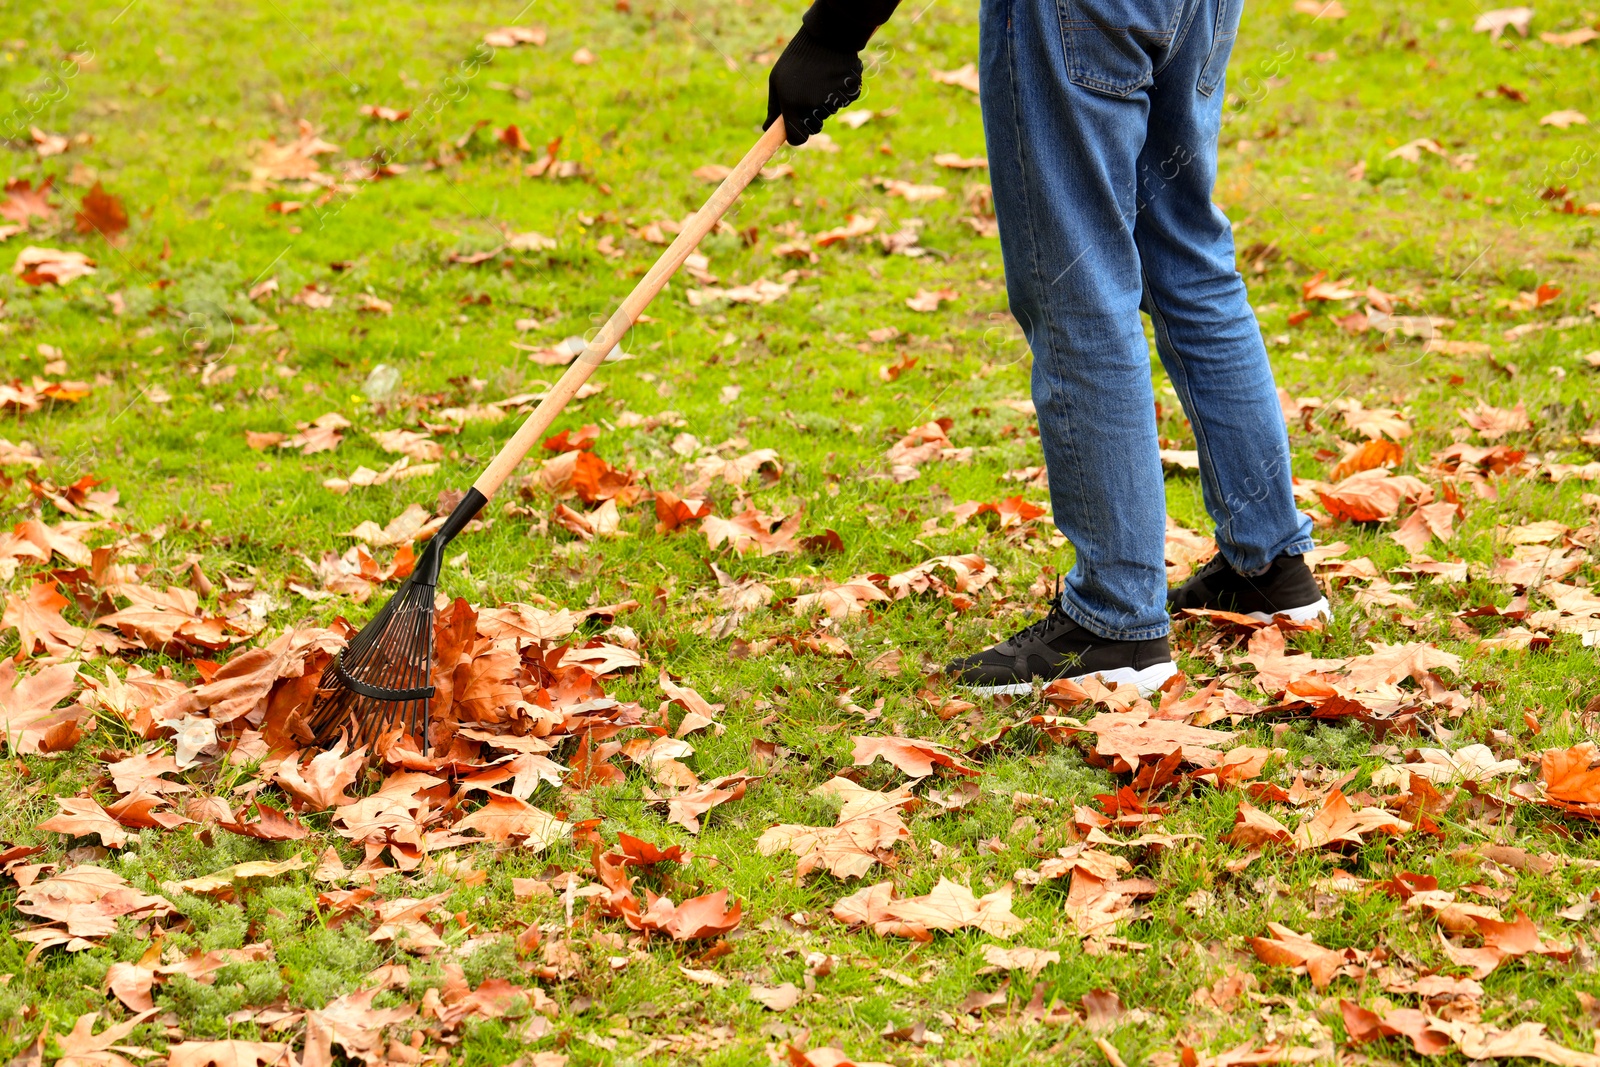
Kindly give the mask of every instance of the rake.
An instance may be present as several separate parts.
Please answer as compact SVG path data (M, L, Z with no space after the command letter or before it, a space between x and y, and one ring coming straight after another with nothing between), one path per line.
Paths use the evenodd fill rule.
M725 178L509 440L501 448L418 556L412 573L392 597L324 670L308 720L317 743L326 746L344 735L370 744L397 725L416 738L424 751L429 747L430 705L436 689L431 682L436 591L446 547L482 509L596 369L600 366L684 261L786 139L781 117L770 127Z

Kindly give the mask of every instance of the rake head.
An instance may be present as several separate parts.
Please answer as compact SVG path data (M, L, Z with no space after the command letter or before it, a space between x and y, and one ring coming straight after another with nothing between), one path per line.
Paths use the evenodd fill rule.
M418 558L412 573L399 589L324 670L308 721L318 745L327 746L343 735L369 745L395 726L416 737L423 751L429 746L429 709L435 688L431 682L435 611L435 592L446 546L479 511L487 499L474 488L468 492Z

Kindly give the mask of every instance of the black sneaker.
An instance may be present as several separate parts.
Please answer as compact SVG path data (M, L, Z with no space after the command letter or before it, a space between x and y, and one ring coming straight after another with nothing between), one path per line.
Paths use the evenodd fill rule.
M1010 638L979 653L956 660L946 668L965 688L978 695L1021 695L1031 692L1037 684L1061 678L1076 680L1098 675L1105 684L1133 683L1141 695L1148 697L1176 672L1167 637L1141 641L1119 641L1099 637L1070 619L1054 600L1048 614Z
M1280 614L1298 623L1331 617L1330 605L1301 555L1281 555L1261 575L1247 576L1235 571L1219 553L1182 584L1168 592L1168 608L1174 612L1188 608L1232 611L1266 621Z

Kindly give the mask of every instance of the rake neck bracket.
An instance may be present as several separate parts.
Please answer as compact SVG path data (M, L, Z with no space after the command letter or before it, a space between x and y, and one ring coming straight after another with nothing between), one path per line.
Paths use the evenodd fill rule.
M442 526L432 537L416 562L411 580L416 585L433 587L437 585L443 562L444 552L449 543L480 511L488 499L475 488L469 489Z

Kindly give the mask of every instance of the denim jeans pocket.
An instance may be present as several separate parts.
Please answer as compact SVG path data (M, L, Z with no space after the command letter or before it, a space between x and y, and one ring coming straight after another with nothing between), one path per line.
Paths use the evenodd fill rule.
M1221 0L1218 6L1210 49L1198 80L1197 89L1204 96L1210 97L1221 82L1238 32L1244 0Z
M1159 58L1170 46L1182 20L1185 0L1057 0L1069 79L1077 86L1121 98L1152 84Z

